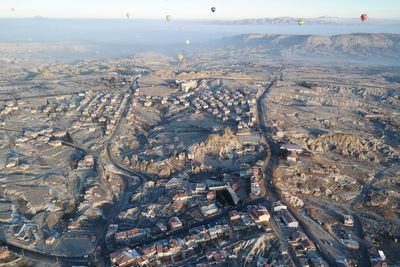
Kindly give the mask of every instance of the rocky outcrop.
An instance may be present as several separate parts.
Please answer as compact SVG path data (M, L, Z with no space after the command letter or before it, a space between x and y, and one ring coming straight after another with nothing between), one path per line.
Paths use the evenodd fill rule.
M363 139L353 134L338 133L332 132L316 138L302 138L297 141L313 152L323 152L332 151L347 156L351 156L361 160L366 160L376 162L386 162L400 159L400 155L391 147L379 140L371 138L372 139Z
M149 175L163 177L168 177L176 171L180 169L184 166L185 162L173 157L168 158L162 161L156 162L152 160L148 161L144 160L139 161L137 157L132 157L131 159L131 163L130 167L135 170L145 173Z
M199 161L207 156L214 157L221 159L226 159L230 158L233 152L242 148L242 145L235 134L231 130L230 128L226 128L223 135L213 134L208 137L206 141L199 144L194 145L189 149L191 154L193 155L193 158Z

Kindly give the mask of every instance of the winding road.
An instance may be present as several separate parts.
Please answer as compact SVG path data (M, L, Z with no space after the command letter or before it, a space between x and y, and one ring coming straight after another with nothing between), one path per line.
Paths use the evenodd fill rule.
M279 160L279 145L274 142L271 137L269 133L270 131L267 126L267 113L265 110L265 102L268 95L271 91L274 86L276 86L278 79L275 79L266 87L264 91L261 95L257 100L257 105L258 119L259 127L264 137L267 141L270 148L270 158L266 164L265 169L266 178L271 177L274 169L278 166ZM331 266L336 266L335 262L335 258L328 252L324 249L324 245L318 237L311 231L309 225L313 222L305 221L305 217L302 217L300 213L288 207L293 216L298 220L301 228L307 235L318 247L319 252L327 263ZM268 191L267 196L271 201L277 201L281 200L271 180L269 178L266 182L266 186ZM291 256L293 261L296 262L295 258L293 253L289 249L289 253ZM313 230L319 229L320 233L326 232L316 226L314 226ZM286 245L286 241L282 240L283 241Z

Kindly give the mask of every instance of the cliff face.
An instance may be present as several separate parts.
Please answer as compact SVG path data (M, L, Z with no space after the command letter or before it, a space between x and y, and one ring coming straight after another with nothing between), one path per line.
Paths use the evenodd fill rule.
M398 61L400 58L400 34L396 34L375 33L373 34L349 34L333 36L301 35L252 34L240 35L223 39L223 45L228 45L243 49L252 49L271 57L289 59L299 59L341 61L345 60L349 61L358 62L378 63L392 65L399 65Z

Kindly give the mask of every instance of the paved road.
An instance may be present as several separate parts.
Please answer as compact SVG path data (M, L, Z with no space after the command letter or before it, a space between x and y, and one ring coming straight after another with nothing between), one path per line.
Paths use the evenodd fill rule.
M370 267L371 265L369 252L367 243L364 239L364 233L361 222L357 214L353 212L352 214L354 223L354 231L358 239L359 245L358 253L356 254L359 265L359 266L366 267Z
M101 247L102 251L102 255L105 262L108 263L109 259L109 255L106 254L107 251L106 246L106 241L105 239L108 227L114 218L129 205L129 201L132 194L138 190L144 183L150 179L149 177L144 174L131 170L121 165L118 161L113 158L111 151L111 145L113 144L113 140L117 134L127 114L128 114L130 105L132 100L132 96L133 90L130 90L128 99L122 113L120 118L116 125L113 132L108 140L105 144L105 153L107 160L118 170L125 174L120 176L123 182L121 191L122 193L118 202L114 207L109 215L103 227L99 232L97 236L97 246ZM130 183L135 180L138 182L134 184Z
M269 159L264 164L263 168L264 170L265 184L267 191L265 198L273 202L276 202L280 200L279 194L277 192L271 181L270 177L272 177L273 171L279 164L278 158L280 147L275 143L271 139L268 134L269 130L267 126L267 114L265 110L265 102L266 98L276 84L278 79L275 79L266 87L264 91L261 95L257 100L258 125L264 139L267 141L269 149ZM272 217L271 222L271 227L276 233L282 246L288 253L291 266L299 266L299 263L292 248L284 237L283 233Z
M9 250L18 255L22 255L29 258L42 262L54 263L58 263L62 266L80 266L84 265L85 266L89 266L90 264L90 260L89 258L81 257L74 257L64 256L50 255L46 253L28 249L25 249L7 242L0 242L0 244L5 245L9 248Z
M265 171L266 177L271 177L274 169L278 166L279 158L279 146L274 142L269 134L269 130L267 126L267 113L265 110L265 104L266 98L276 84L278 80L275 78L265 90L261 96L257 99L258 119L259 127L263 135L267 141L270 148L270 158L268 162L265 167ZM300 217L297 212L289 208L294 217L299 221L300 225L303 230L315 244L319 244L320 242L319 238L312 233L307 226L309 222L303 222L304 218ZM271 200L276 201L281 200L271 181L268 179L266 182L268 193L267 197ZM322 256L327 262L331 266L336 266L334 258L327 252L325 250L323 246L319 246L320 248L319 250ZM295 262L294 255L290 253L293 262ZM286 239L284 242L287 243Z

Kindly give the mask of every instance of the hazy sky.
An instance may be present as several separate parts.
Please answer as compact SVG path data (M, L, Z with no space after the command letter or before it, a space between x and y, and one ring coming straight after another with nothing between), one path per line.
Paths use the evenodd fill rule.
M253 18L288 16L305 18L323 16L346 17L358 17L362 13L368 13L370 18L400 19L400 0L0 0L0 17L28 17L39 16L51 18L124 18L126 12L131 12L131 19L138 18L162 19L169 13L176 19L230 19ZM214 5L218 10L213 14L209 9Z

